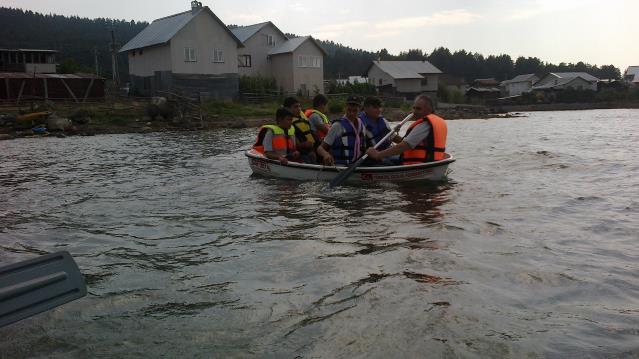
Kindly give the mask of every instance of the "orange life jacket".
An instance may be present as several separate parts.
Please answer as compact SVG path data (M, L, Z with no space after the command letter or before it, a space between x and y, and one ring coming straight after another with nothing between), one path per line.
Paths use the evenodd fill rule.
M330 129L330 123L327 116L320 111L319 111L315 109L307 109L304 113L305 116L310 119L310 118L314 113L318 115L322 118L323 123ZM318 128L317 131L317 136L320 142L327 135L327 131L324 130L324 128Z
M272 139L272 148L275 153L279 155L285 156L295 151L295 145L293 139L294 139L295 131L292 126L286 131L278 126L274 125L263 125L260 129L255 143L252 148L261 153L265 152L263 144L263 141L268 129L272 130L273 134Z
M409 149L402 154L401 159L403 165L423 163L441 160L445 158L447 131L447 126L444 119L434 114L430 114L425 117L414 122L407 131L405 137L418 125L426 121L431 124L431 130L426 138L413 149Z

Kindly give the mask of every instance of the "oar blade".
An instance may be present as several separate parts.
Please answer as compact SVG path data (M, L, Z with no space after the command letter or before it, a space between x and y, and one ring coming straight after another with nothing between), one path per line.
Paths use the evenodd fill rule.
M68 252L58 252L6 266L0 268L0 327L10 324L82 297L87 293L85 281L74 260Z
M348 168L340 172L331 180L329 184L329 188L333 188L340 185L348 179L356 169L360 165L365 161L368 156L365 154L355 162L351 164Z

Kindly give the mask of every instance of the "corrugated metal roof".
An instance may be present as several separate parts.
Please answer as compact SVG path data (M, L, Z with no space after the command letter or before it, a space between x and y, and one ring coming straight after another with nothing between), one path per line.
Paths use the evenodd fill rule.
M532 89L535 90L551 89L556 87L565 86L566 86L580 78L581 79L587 82L590 82L580 76L575 76L577 77L567 77L559 78L554 81L552 81L543 85L537 86L533 86Z
M270 23L268 22L262 22L264 23L252 24L254 25L243 26L231 29L231 32L243 43L250 38L260 30L264 27Z
M443 72L427 61L373 61L373 64L376 65L384 72L395 79L421 79L424 77L419 74L440 74Z
M37 79L41 79L45 78L50 79L91 79L104 80L104 78L93 74L87 73L65 74L56 74L36 73L35 75L31 73L17 72L0 72L0 78L5 79L3 78L31 79L35 78Z
M58 52L57 50L39 49L0 49L0 51L13 52L41 52L52 53L56 53Z
M220 23L239 45L243 46L241 42L226 26L207 6L194 11L187 11L155 20L144 29L120 49L119 52L124 52L132 50L166 43L172 38L185 26L194 18L203 12L207 12L219 23Z
M585 80L591 82L595 82L599 80L599 79L587 73L583 72L553 72L555 73L551 73L562 79L566 78L573 79L577 77L580 77Z
M624 74L624 78L627 76L635 76L632 78L634 79L630 81L634 83L639 83L639 66L629 66L625 72Z
M312 41L321 51L325 56L327 55L326 51L320 46L312 36L306 36L300 37L292 38L284 42L277 47L269 51L268 55L276 55L281 54L290 53L294 51L305 42L308 40Z
M502 85L505 84L515 83L522 82L530 81L537 76L534 74L525 74L523 75L519 75L513 78L514 79L507 80L502 82Z

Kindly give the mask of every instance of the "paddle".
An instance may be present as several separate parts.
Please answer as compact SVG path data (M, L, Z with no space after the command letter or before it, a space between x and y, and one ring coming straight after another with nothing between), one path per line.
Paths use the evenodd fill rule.
M358 160L354 162L345 170L340 172L336 177L331 180L329 184L329 188L332 188L338 186L344 182L355 170L359 166L368 158L368 154L364 153ZM402 126L413 117L412 113L405 118L397 125L385 136L381 140L375 144L374 148L377 149L380 145L388 140L399 131Z
M67 252L57 252L6 266L0 268L0 327L10 324L82 297L86 295L87 291L84 279L71 255Z

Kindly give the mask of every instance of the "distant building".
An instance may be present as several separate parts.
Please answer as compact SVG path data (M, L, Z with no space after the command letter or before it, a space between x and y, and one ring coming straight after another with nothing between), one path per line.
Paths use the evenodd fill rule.
M597 84L599 79L587 73L581 72L566 72L564 73L550 73L544 76L532 86L532 91L542 91L563 90L568 89L597 91Z
M624 81L630 84L632 84L636 86L639 86L639 66L629 66L624 73Z
M469 85L463 77L461 77L449 74L442 74L439 78L439 85L445 87L449 91L458 91L463 94L469 89Z
M508 80L501 82L501 87L503 88L505 96L516 96L531 91L534 84L539 81L539 77L534 74L526 74L522 75L519 75L510 80Z
M56 73L56 57L57 51L53 50L27 49L0 49L0 72L11 72L40 73Z
M290 39L270 21L248 26L238 27L231 30L243 43L244 48L238 50L239 75L270 77L275 79L277 84L284 92L295 93L300 93L307 96L317 91L323 94L324 66L325 51L311 36L298 37Z
M472 84L472 87L468 88L465 94L468 102L483 102L499 98L501 95L501 90L499 87L500 82L493 78L485 78L481 79L475 79Z
M437 93L439 76L443 73L428 61L373 61L366 72L370 83L376 86L380 93L388 95L393 95L414 96L421 93L428 93L432 95Z
M270 21L248 26L242 26L230 29L234 34L243 44L245 47L238 49L238 71L240 75L268 77L273 77L271 65L267 53L282 43L287 41L288 37Z
M191 1L191 10L155 20L119 50L128 55L129 69L133 91L145 95L151 95L158 90L178 91L191 96L220 99L229 99L237 97L239 92L238 57L238 48L244 47L242 43L210 9L197 1Z
M368 82L368 78L360 76L349 76L348 78L344 79L336 79L335 82L340 85L353 84L369 83Z

